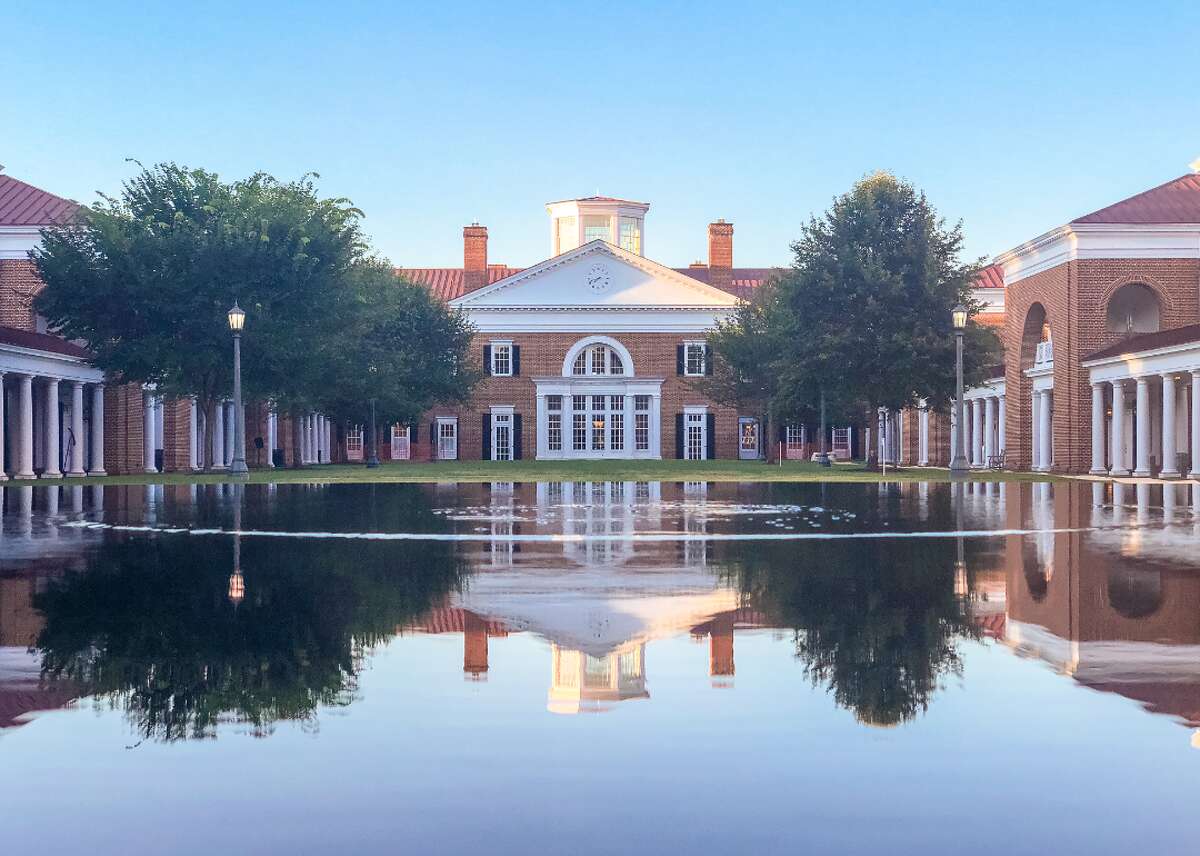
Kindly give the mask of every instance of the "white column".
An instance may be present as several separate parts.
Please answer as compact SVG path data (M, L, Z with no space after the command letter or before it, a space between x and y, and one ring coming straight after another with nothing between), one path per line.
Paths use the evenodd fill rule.
M89 470L89 475L102 476L106 474L104 464L104 389L103 384L95 384L92 389L91 438L91 466Z
M1053 457L1052 446L1052 417L1051 390L1045 389L1040 392L1039 413L1039 455L1040 469L1046 471L1050 470Z
M61 450L60 435L59 380L55 378L47 378L45 389L45 406L44 410L45 432L44 431L46 464L41 478L61 478L62 474L60 463Z
M215 470L225 470L225 431L224 408L223 402L218 401L213 408L213 418L210 425L206 425L211 436L211 468Z
M1189 478L1200 479L1200 369L1192 369L1191 374L1191 401L1190 405L1191 415L1190 455L1191 459ZM1196 488L1196 492L1200 497L1200 488Z
M1160 478L1178 478L1180 474L1177 468L1176 453L1176 398L1174 378L1173 373L1163 373L1162 378L1162 465L1159 474Z
M144 471L148 473L158 472L155 463L155 399L153 393L149 391L143 391L143 437Z
M6 419L5 409L6 403L3 380L4 380L4 373L0 371L0 482L7 481L8 477L5 469L6 465L5 458L5 441Z
M971 423L969 435L970 439L970 449L968 457L972 466L981 467L984 463L982 458L983 408L981 400L977 398L971 401Z
M310 413L308 424L309 432L309 444L311 461L314 463L319 463L318 424L318 416L314 413Z
M1092 382L1091 387L1092 401L1091 418L1092 466L1090 472L1094 475L1102 475L1107 473L1105 466L1105 441L1104 421L1105 413L1104 382Z
M84 400L83 391L83 383L79 381L71 381L71 427L73 442L68 471L68 475L77 477L84 475L84 437L83 404Z
M235 412L236 408L230 400L223 403L224 423L225 440L224 449L224 461L226 468L231 465L235 446L236 416Z
M1126 412L1125 403L1125 389L1122 381L1113 381L1112 386L1113 403L1110 452L1111 466L1109 472L1110 476L1125 476L1130 474L1124 464L1124 429Z
M1039 412L1040 396L1036 389L1032 391L1030 405L1031 423L1030 427L1031 449L1031 467L1034 471L1040 469L1040 445L1038 432L1040 425Z
M325 422L325 431L326 443L327 457L330 462L332 462L332 454L333 434L331 422L326 417Z
M1136 380L1136 465L1133 475L1142 477L1151 476L1150 463L1151 435L1150 395L1149 376L1140 376Z
M267 468L275 468L273 452L277 444L277 413L269 410L267 418Z
M190 397L189 402L189 429L190 433L189 452L189 469L194 470L199 468L200 451L199 444L199 408L195 397Z
M19 375L18 380L19 385L18 406L18 436L16 446L18 451L16 478L31 479L35 477L33 469L33 406L32 383L33 379L31 375Z
M952 398L949 415L950 429L949 433L950 445L949 455L952 462L958 449L958 433L959 427L957 423L957 401Z
M321 463L328 463L329 459L325 433L326 423L324 415L318 415L317 421L319 459Z
M1006 395L1002 395L997 398L998 403L997 430L998 450L998 454L1004 454L1006 450Z
M927 406L922 406L919 412L919 459L918 464L921 466L929 466L929 452L930 444L929 440L930 416Z
M984 443L983 461L986 466L995 454L994 435L995 437L995 397L989 395L985 400L984 408L985 412Z

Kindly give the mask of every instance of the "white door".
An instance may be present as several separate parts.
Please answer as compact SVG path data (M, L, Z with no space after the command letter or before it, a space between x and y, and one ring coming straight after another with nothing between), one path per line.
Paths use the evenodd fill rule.
M391 460L408 460L410 457L410 449L411 445L410 436L410 428L407 426L393 425L391 437Z
M511 413L493 413L491 420L491 439L492 459L499 461L513 460L513 417Z
M458 444L457 439L457 420L447 419L438 421L438 460L453 460L457 459Z
M686 412L685 417L685 459L692 460L703 460L706 456L706 412Z

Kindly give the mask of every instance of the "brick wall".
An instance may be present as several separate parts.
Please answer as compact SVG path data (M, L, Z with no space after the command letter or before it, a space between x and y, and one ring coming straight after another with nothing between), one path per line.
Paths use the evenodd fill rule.
M1078 473L1089 470L1091 458L1091 390L1087 372L1080 364L1087 355L1120 339L1123 334L1106 330L1107 301L1123 284L1144 283L1157 294L1161 308L1161 330L1200 322L1200 261L1189 259L1089 259L1069 262L1008 285L1006 298L1007 318L1003 333L1006 355L1006 440L1008 463L1012 468L1029 469L1032 459L1031 383L1022 371L1033 364L1028 338L1036 342L1036 331L1024 331L1035 303L1044 306L1054 345L1053 457L1055 471Z
M25 330L32 331L36 329L36 321L32 306L32 299L43 286L31 261L20 259L0 259L0 325Z
M144 472L143 435L143 393L140 384L109 384L104 389L104 425L105 469L109 474L131 474Z
M483 347L493 340L511 341L520 348L520 377L486 377L476 390L471 402L463 408L437 408L422 416L413 429L411 460L432 460L435 451L430 444L430 424L437 416L457 416L459 420L459 457L465 460L479 460L482 456L483 415L493 406L514 406L514 412L522 415L522 458L536 458L537 442L536 394L535 377L561 377L566 352L578 341L595 334L579 333L479 334L472 346L477 359L482 359ZM715 418L715 451L718 459L736 459L738 454L737 411L731 408L716 406L694 388L695 378L676 375L676 349L678 344L704 338L699 334L635 333L613 336L629 350L637 378L662 378L661 399L661 454L663 458L675 459L675 414L683 412L685 406L706 405ZM633 426L626 426L629 435Z
M169 472L191 472L192 423L191 418L191 400L186 398L180 399L165 399L163 405L163 470Z

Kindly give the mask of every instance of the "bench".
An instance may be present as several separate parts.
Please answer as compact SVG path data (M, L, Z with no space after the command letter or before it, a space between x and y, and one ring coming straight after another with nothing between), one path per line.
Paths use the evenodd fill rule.
M1005 466L1005 452L1002 450L999 454L990 456L987 460L987 468L994 470L1002 470Z

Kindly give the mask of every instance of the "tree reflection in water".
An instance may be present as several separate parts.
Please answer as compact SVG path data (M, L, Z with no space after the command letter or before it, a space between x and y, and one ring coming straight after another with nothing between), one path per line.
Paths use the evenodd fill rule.
M242 540L241 557L246 593L240 602L228 599L232 547L229 539L164 536L156 539L110 539L94 557L87 572L68 576L34 601L46 620L38 641L46 681L71 681L82 693L99 696L122 708L144 739L168 741L216 736L218 724L235 721L264 736L278 720L298 720L315 729L317 706L347 705L353 698L365 651L388 639L459 585L468 571L465 561L445 542L388 543L359 542L351 550L341 541Z
M731 579L753 607L763 613L769 625L793 628L796 651L814 685L829 687L837 703L866 725L885 726L897 725L923 713L946 677L961 675L962 665L957 643L959 637L979 638L979 632L967 618L962 598L956 593L954 542L937 539L878 540L741 545L726 567Z

